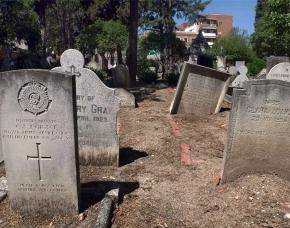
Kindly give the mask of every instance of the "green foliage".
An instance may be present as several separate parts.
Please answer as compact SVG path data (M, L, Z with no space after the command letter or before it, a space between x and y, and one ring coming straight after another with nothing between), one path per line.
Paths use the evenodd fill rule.
M33 10L33 0L21 0L17 1L3 0L0 3L0 46L8 46L12 47L15 40L19 40L24 39L27 43L30 49L30 50L34 50L37 46L40 40L40 31L37 14Z
M250 62L249 61L247 65L248 69L248 75L250 76L254 76L258 74L265 66L266 64L264 60L259 58L255 55L253 55Z
M174 73L169 73L165 75L165 79L169 84L169 85L173 86L177 85L179 78L180 74Z
M255 26L255 32L252 37L252 41L254 49L258 55L258 56L263 57L272 55L281 56L286 55L290 56L290 22L290 4L289 0L265 0L257 9L257 13L258 15Z
M104 52L109 51L107 52L112 52L116 51L119 46L122 50L123 49L127 46L128 38L128 34L126 26L117 21L109 20L111 21L104 21L98 20L97 22L96 20L96 25L101 28L101 32L100 33L96 35L97 45L98 43L98 48L100 52Z
M128 38L128 34L126 26L122 25L120 22L111 20L109 21L96 20L94 24L91 25L84 29L77 39L77 45L80 50L85 51L91 51L98 47L98 52L108 52L112 53L118 48L124 49L127 45Z
M146 71L144 72L140 75L139 76L140 81L142 81L142 82L150 84L157 81L158 77L157 73L154 72L149 70L150 71Z
M215 56L227 56L227 60L230 61L234 61L243 60L248 61L251 59L252 55L252 51L249 45L249 38L244 31L240 31L240 30L236 28L233 31L229 36L218 39L214 44L211 49L208 50L210 54L214 55Z
M235 28L232 33L228 36L223 38L218 39L211 49L209 49L209 53L214 56L227 56L227 62L231 62L233 63L236 61L246 61L248 68L248 75L253 76L260 72L261 69L265 67L265 62L261 58L257 57L250 44L249 38L245 32Z
M80 0L55 0L55 2L49 5L47 9L45 14L46 20L46 34L47 46L50 47L56 48L59 53L63 52L66 49L74 47L75 39L76 37L84 26L83 22L85 15L83 8L81 6Z

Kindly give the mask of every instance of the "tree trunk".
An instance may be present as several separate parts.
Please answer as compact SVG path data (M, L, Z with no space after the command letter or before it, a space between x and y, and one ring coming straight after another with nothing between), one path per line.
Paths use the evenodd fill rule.
M122 51L122 50L118 45L117 50L117 64L123 64Z
M138 0L130 0L130 15L129 34L129 45L128 50L127 63L129 70L130 75L131 83L133 86L136 82L137 66L137 50L138 30Z

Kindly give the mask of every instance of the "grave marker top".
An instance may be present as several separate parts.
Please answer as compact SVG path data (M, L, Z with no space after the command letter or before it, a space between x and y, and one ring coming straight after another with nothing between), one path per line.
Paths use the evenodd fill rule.
M274 66L267 75L266 78L267 79L272 79L281 80L285 81L290 82L290 63L286 62L282 63L280 63Z
M0 73L0 83L6 87L1 96L0 117L0 122L1 126L0 133L5 161L5 168L9 185L9 199L12 208L19 210L24 213L32 215L37 214L56 214L54 213L74 214L78 214L78 190L79 180L77 168L78 160L77 153L76 132L74 100L74 77L45 70L20 70Z
M72 67L76 69L83 68L85 61L83 56L81 52L77 50L73 49L68 49L61 55L60 62L61 66L67 68L67 70L71 70L71 66ZM68 71L70 72L72 71Z
M231 84L231 87L241 87L243 82L244 82L249 80L247 76L248 68L246 66L242 65L243 66L240 66L238 70L239 74Z

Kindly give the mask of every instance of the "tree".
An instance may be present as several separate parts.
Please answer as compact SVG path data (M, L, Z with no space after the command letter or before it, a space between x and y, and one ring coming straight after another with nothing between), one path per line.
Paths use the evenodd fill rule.
M126 48L128 40L128 34L126 26L117 21L112 20L108 21L96 20L94 24L90 25L78 36L77 41L77 45L83 52L88 53L97 48L105 64L103 68L107 70L107 60L104 53L109 53L111 58L117 50L121 50Z
M261 2L257 5L256 14L255 32L252 37L252 41L254 49L258 55L258 56L263 57L272 55L281 56L286 55L290 56L290 22L290 12L289 14L290 5L289 0L264 0L263 3Z
M138 0L130 0L130 10L129 37L128 52L127 59L127 63L129 70L131 82L133 84L135 84L136 80L137 68L137 51L138 31Z
M241 61L246 61L247 65L249 69L249 75L256 75L265 65L264 61L256 56L256 55L252 48L250 43L250 39L246 32L235 27L232 32L229 36L218 39L214 44L211 49L207 49L209 53L214 56L221 56L226 57L228 62Z
M26 41L28 46L30 50L35 50L39 42L40 38L40 33L37 15L33 10L33 0L21 0L17 1L3 0L0 3L0 46L13 47L15 41L23 39Z
M198 16L199 12L203 10L210 1L194 0L147 0L144 5L142 15L142 19L141 24L145 30L150 30L158 33L161 41L160 46L161 56L161 60L163 68L163 75L171 70L169 68L172 64L172 47L174 40L170 39L173 37L169 34L173 33L175 26L175 18L187 18L192 21Z
M85 16L84 11L80 2L80 0L55 0L55 3L49 5L46 11L46 19L47 41L47 47L56 47L58 54L69 48L73 48L75 43L75 39L82 29L84 27L83 20Z
M237 61L241 60L248 61L251 57L252 51L250 47L249 40L249 36L245 33L247 32L237 29L239 28L234 28L232 32L229 36L219 38L209 50L210 53L216 56L226 56L228 61Z

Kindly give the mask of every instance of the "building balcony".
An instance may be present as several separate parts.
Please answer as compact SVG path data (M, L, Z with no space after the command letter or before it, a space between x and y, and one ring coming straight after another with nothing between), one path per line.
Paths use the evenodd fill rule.
M215 33L210 33L202 32L202 35L206 38L216 38L217 36L217 34Z

